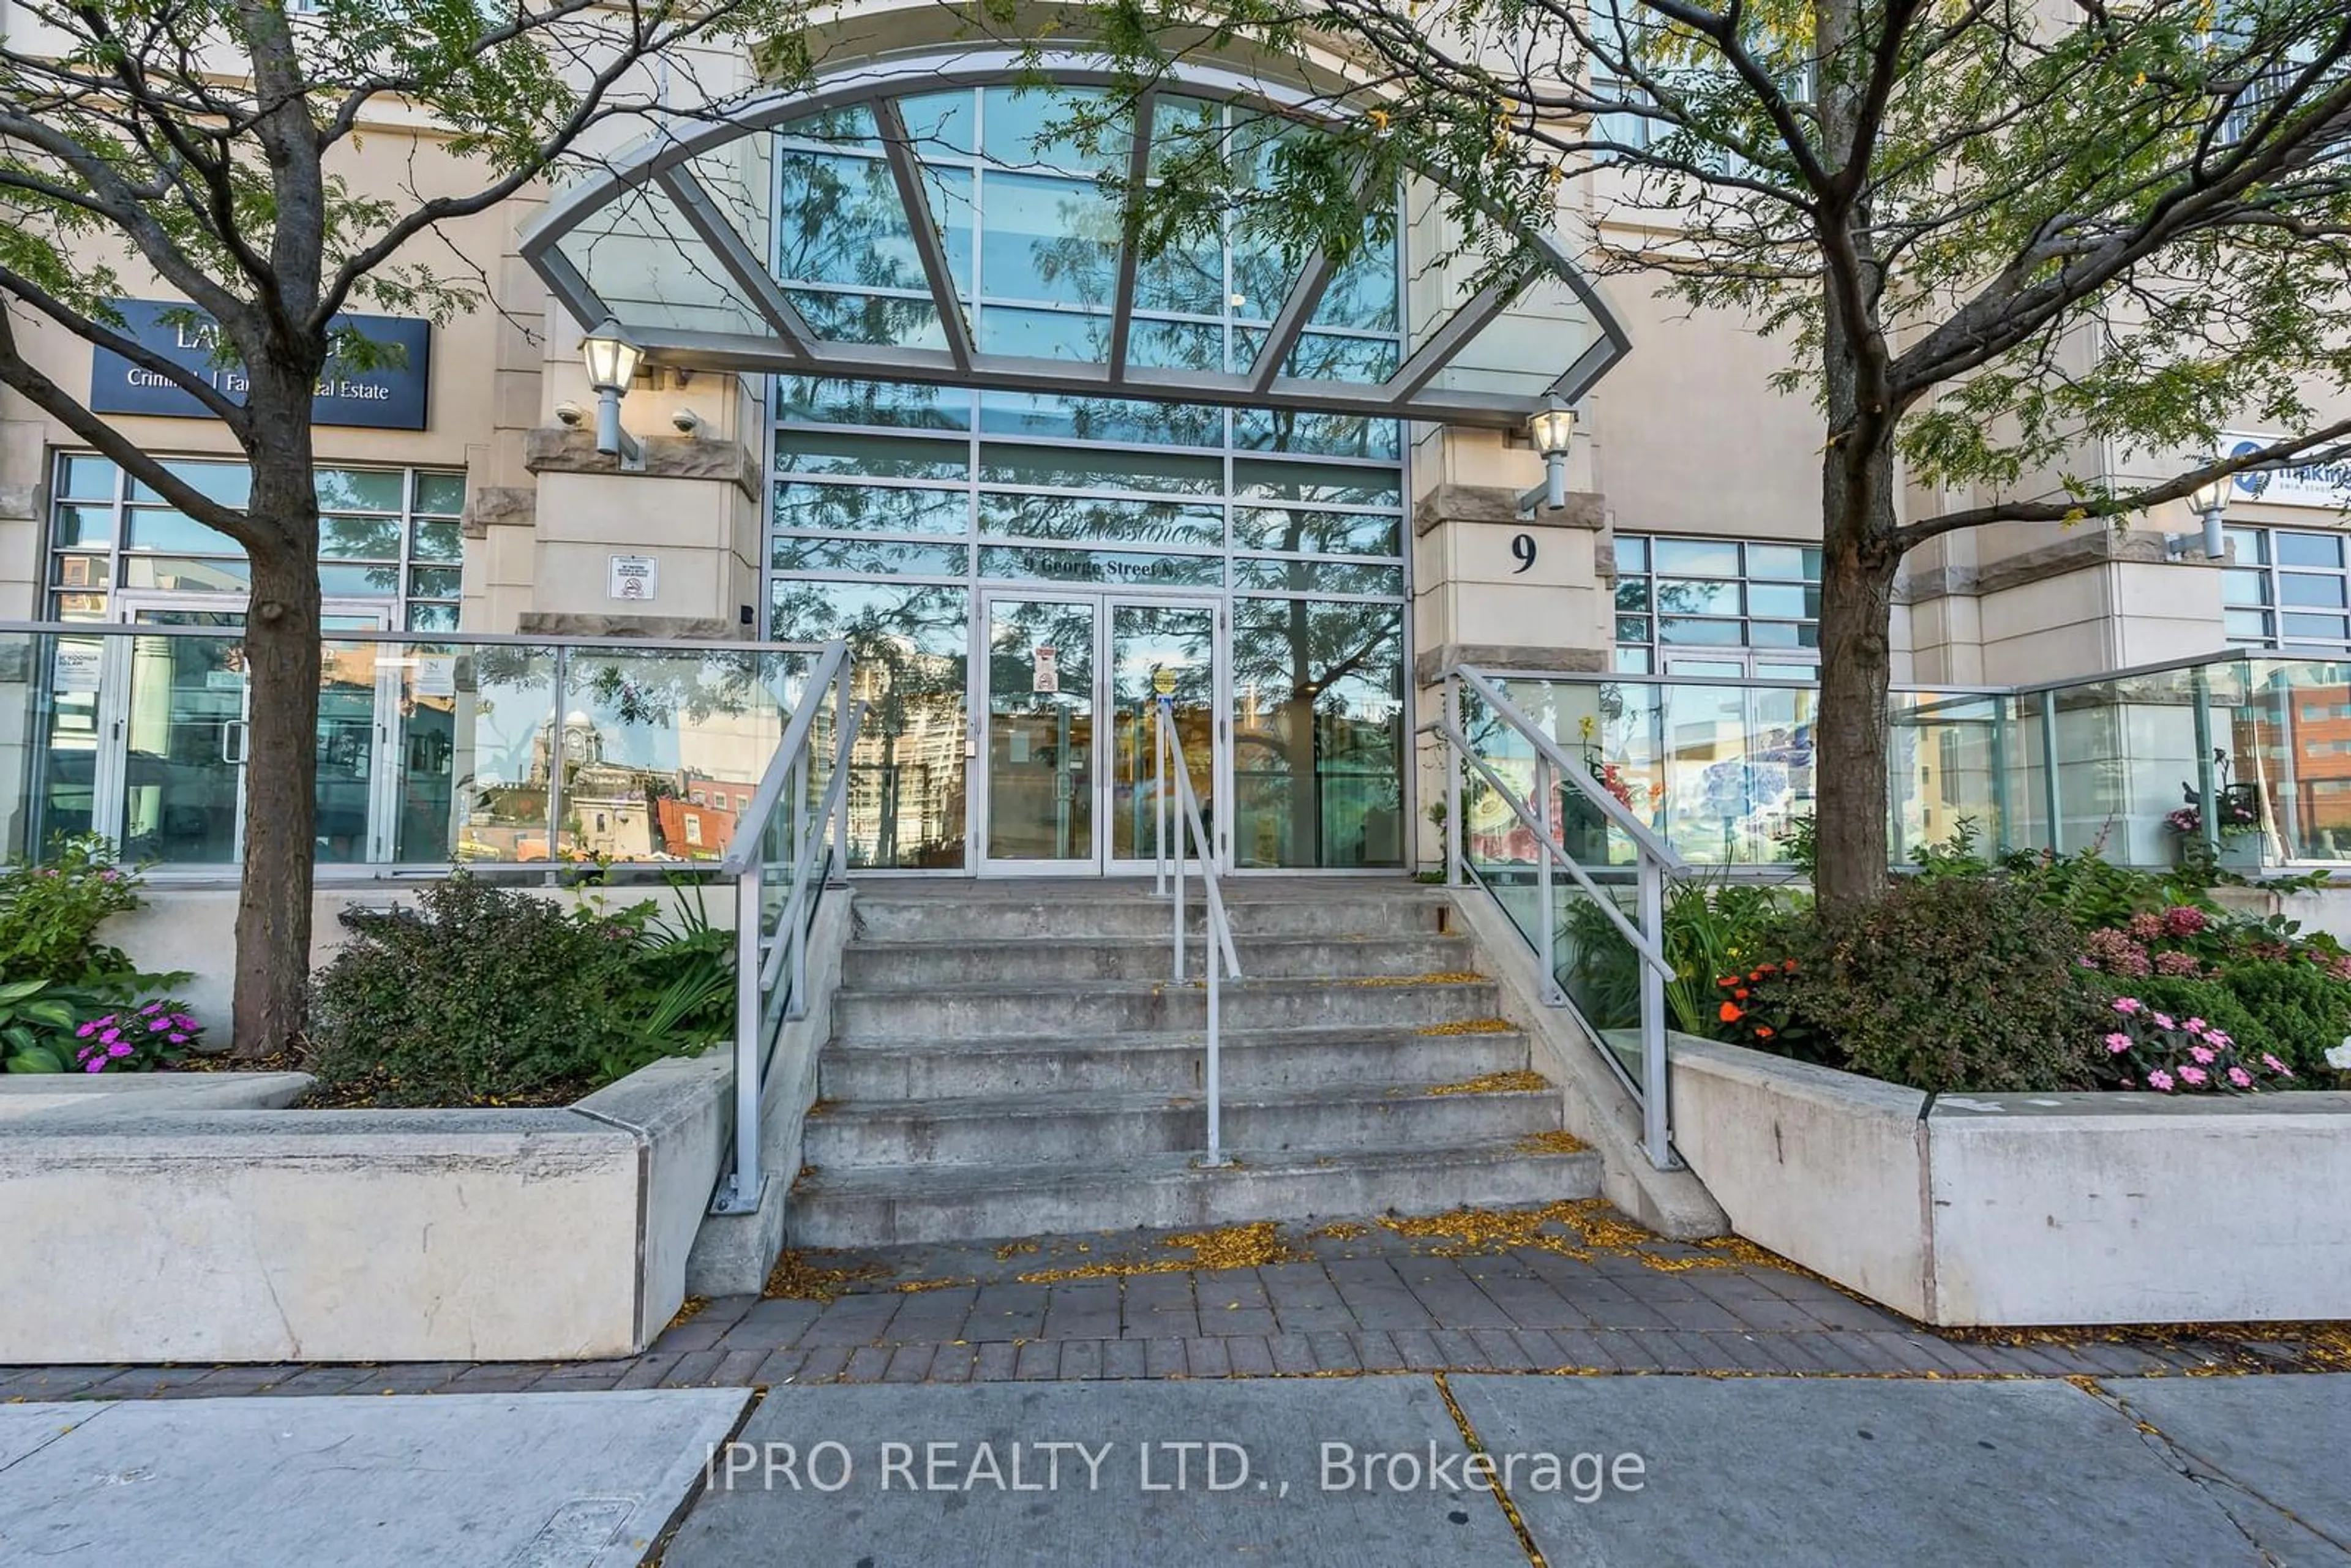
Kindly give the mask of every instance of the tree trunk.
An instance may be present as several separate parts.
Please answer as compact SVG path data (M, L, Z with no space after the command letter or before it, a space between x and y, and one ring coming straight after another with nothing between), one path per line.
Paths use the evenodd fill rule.
M237 1057L268 1056L297 1042L305 1031L316 840L317 723L319 705L321 598L317 562L319 525L305 384L300 415L282 422L279 434L253 454L250 517L268 542L248 549L253 587L246 633L250 714L242 883L236 925L233 1043Z
M1821 691L1815 729L1817 896L1824 907L1867 902L1889 886L1888 702L1892 587L1901 554L1890 538L1894 526L1892 430L1883 425L1875 450L1832 444L1824 458Z

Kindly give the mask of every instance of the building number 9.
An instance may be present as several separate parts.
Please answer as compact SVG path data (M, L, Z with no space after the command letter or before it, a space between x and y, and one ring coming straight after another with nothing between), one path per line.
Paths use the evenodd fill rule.
M1530 533L1520 532L1514 536L1510 548L1512 556L1519 563L1512 575L1525 574L1534 564L1537 558L1536 541Z

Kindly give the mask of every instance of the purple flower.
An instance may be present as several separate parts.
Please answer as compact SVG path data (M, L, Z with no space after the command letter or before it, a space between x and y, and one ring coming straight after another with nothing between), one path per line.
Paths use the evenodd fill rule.
M168 1036L170 1042L176 1045L187 1043L189 1036L183 1032L174 1031Z
M96 1033L99 1024L94 1020L81 1024L76 1031L78 1038L87 1039Z
M161 1001L154 1001L141 1009L142 1015L152 1015L161 1011L163 1005Z
M171 1027L167 1019L156 1019L151 1020L148 1024L149 1032L160 1032L167 1030Z
M110 1045L118 1041L121 1036L120 1029L109 1028L99 1037L100 1040L106 1044Z
M129 1041L121 1041L108 1046L106 1053L108 1057L119 1059L131 1054L133 1047Z
M98 1073L104 1070L107 1059L102 1056L92 1056L85 1064L84 1071L89 1073Z

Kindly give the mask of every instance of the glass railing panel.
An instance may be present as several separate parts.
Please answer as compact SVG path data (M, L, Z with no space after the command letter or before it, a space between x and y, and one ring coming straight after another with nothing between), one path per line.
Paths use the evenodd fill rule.
M557 732L556 653L551 647L518 644L467 645L448 641L377 643L378 672L392 687L399 723L393 727L396 787L392 832L393 859L402 863L510 864L550 861L550 805L562 750Z
M1686 859L1695 863L1771 866L1786 862L1791 826L1815 808L1814 737L1818 689L1801 685L1614 677L1587 680L1497 675L1496 684L1568 756ZM1606 863L1631 864L1636 856L1626 834L1609 829ZM1586 810L1588 841L1595 850L1603 834L1600 812Z
M2351 660L2254 658L2237 664L2226 686L2216 675L2212 689L2215 746L2229 753L2231 784L2241 805L2250 800L2260 820L2254 829L2223 848L2241 853L2248 839L2266 863L2336 863L2351 862Z
M1553 882L1554 977L1637 1097L1641 1066L1641 957L1609 914L1601 898L1571 878ZM1618 868L1591 875L1604 900L1633 926L1638 927L1638 887L1631 872Z
M0 633L0 807L6 814L4 835L0 835L0 858L21 860L45 841L44 818L56 821L49 831L85 832L89 827L90 765L95 757L96 648L89 648L89 677L76 705L78 725L64 726L67 716L45 701L44 677L54 670L57 656L56 638L37 632ZM40 789L46 757L60 742L77 754L82 780L66 800L52 802ZM84 655L70 647L65 655L68 665Z
M22 632L5 634L8 664L0 693L7 715L4 730L9 748L5 776L13 814L5 845L8 858L38 858L58 838L87 834L98 830L96 788L101 750L104 645L97 636Z
M560 745L564 772L557 853L562 858L642 862L714 862L724 855L787 724L792 656L743 651L571 647L566 651Z
M1889 715L1890 853L1895 863L1915 863L1925 847L1950 843L1965 825L1973 831L1980 852L1990 854L2009 844L2013 821L2007 736L2008 698L1997 694L1902 691L1892 694Z

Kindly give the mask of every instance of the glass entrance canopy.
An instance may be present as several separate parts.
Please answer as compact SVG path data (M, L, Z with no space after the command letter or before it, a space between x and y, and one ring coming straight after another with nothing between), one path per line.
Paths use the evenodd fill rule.
M524 235L523 255L582 325L617 318L656 364L1352 414L1512 428L1549 397L1578 398L1628 350L1623 329L1556 238L1475 215L1418 180L1403 192L1364 192L1364 238L1344 256L1287 254L1237 212L1219 235L1183 239L1145 259L1133 245L1124 193L1157 181L1176 147L1218 146L1245 191L1274 179L1276 145L1329 121L1331 101L1205 66L1126 102L1110 99L1111 72L1088 56L990 49L892 57L743 104L709 126L643 142L559 194Z

